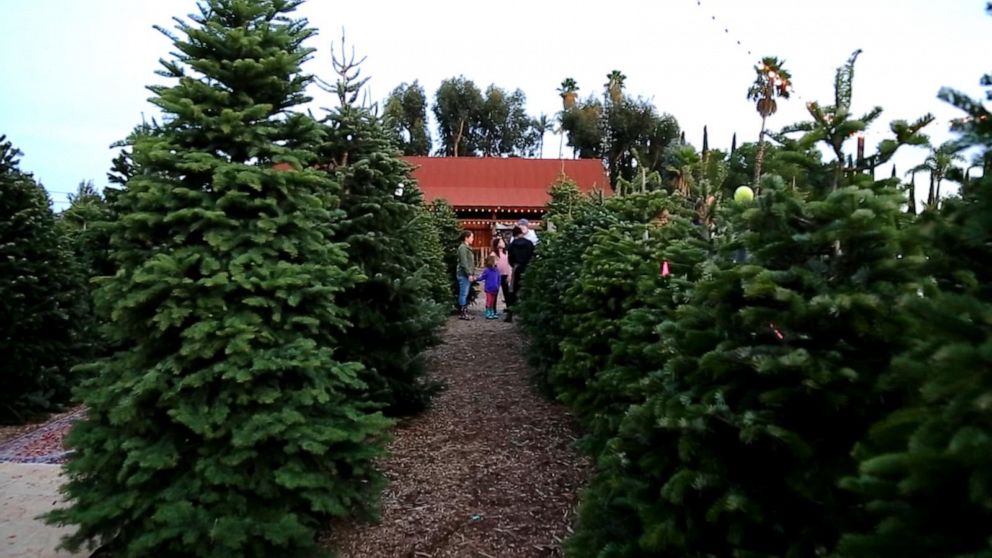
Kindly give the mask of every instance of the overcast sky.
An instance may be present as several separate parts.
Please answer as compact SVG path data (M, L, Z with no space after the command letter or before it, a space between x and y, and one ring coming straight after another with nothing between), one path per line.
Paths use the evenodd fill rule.
M501 2L441 1L400 2L379 0L337 2L310 0L299 12L321 31L311 45L319 50L305 70L331 80L330 47L345 29L349 43L368 59L363 66L373 100L379 100L398 84L418 79L431 97L442 79L463 74L484 89L490 82L507 89L521 88L527 95L530 114L553 114L562 107L556 88L565 76L577 79L581 96L601 93L606 74L615 68L626 74L628 93L652 99L660 111L675 115L691 143L700 146L703 125L708 125L711 147L728 148L734 131L740 142L756 140L761 121L745 94L754 77L753 64L763 55L785 58L799 98L779 103L780 110L768 122L775 129L805 117L804 101L832 102L834 70L857 48L864 49L855 69L854 110L860 113L880 104L886 110L867 136L868 150L883 138L892 119L913 119L931 111L941 120L930 131L935 143L949 138L946 121L960 114L935 96L942 85L980 96L979 77L992 70L992 18L984 14L985 0L706 0L612 1L505 0ZM58 209L80 180L91 179L101 187L115 152L108 145L126 135L144 115L154 116L145 86L155 81L159 57L167 57L171 46L151 25L171 25L171 18L192 12L194 0L34 0L5 3L0 25L0 132L24 152L21 169L34 173L52 193ZM923 150L908 149L895 161L901 172L922 160ZM559 140L546 136L544 157L558 157ZM331 105L329 95L314 89L315 107Z

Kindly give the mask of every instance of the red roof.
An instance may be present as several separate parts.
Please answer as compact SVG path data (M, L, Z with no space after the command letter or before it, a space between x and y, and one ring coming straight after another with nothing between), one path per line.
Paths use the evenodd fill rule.
M455 208L543 208L549 199L548 189L563 173L577 184L581 192L590 192L597 189L609 194L611 190L607 174L601 161L597 159L548 159L453 157L432 157L413 156L402 158L414 166L413 176L418 182L427 202L442 198Z

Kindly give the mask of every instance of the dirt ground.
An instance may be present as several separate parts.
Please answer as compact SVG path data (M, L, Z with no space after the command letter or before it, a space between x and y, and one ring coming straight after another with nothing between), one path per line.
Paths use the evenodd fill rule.
M429 357L432 377L447 382L447 389L437 396L430 411L399 424L381 466L390 483L384 492L381 523L334 525L324 540L341 557L431 558L436 557L534 557L561 556L561 541L571 532L578 493L590 466L572 447L576 436L571 419L563 407L545 400L530 387L523 351L523 340L513 324L483 318L481 307L473 311L473 322L450 318L444 334L445 343L433 350Z

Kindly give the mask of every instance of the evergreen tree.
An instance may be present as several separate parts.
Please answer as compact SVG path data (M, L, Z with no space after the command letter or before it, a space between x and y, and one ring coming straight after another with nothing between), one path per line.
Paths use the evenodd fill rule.
M986 173L981 180L963 183L959 198L946 200L939 214L924 214L921 230L929 246L926 274L934 280L917 296L909 297L916 326L906 334L914 339L913 346L895 360L884 384L905 393L907 404L876 424L855 452L860 461L859 474L845 480L844 486L860 496L872 522L844 536L838 554L847 557L890 556L921 557L992 557L989 526L992 519L992 461L988 440L992 439L992 415L987 404L992 396L992 244L992 176ZM992 114L981 102L946 89L940 95L968 114L955 127L961 134L959 147L974 146L980 149L979 162L992 155ZM986 76L984 85L992 85L992 78Z
M0 422L22 422L38 413L55 409L68 398L69 390L69 370L79 349L74 314L78 285L68 250L58 230L48 194L30 175L19 169L20 152L4 136L0 136L0 317L0 377L4 387L0 392Z
M574 182L563 176L550 188L550 199L544 218L555 226L541 237L541 248L536 252L526 272L520 302L514 311L519 313L523 327L529 337L528 356L535 369L534 383L544 392L550 394L549 374L553 365L561 359L560 343L566 334L563 324L565 308L562 302L566 293L578 278L587 244L584 240L600 227L605 228L611 221L602 197L583 196Z
M453 312L458 309L457 301L458 287L456 278L457 256L457 248L461 231L463 230L452 207L444 199L437 199L426 206L427 214L429 218L430 228L436 231L443 254L444 275L446 294L444 300ZM469 293L470 302L476 296L474 288Z
M111 276L114 272L111 256L109 225L114 218L113 210L91 181L83 181L79 185L75 194L69 194L69 207L58 215L58 224L72 254L75 269L79 275L80 289L76 302L79 307L78 329L83 333L80 340L82 344L80 358L87 359L105 355L108 348L106 336L103 331L106 319L96 314L93 284L94 278Z
M355 103L364 81L360 76L359 61L334 56L334 66L339 78L330 88L339 98L340 106L329 113L325 121L327 139L320 150L321 162L330 166L342 189L340 206L347 216L336 236L348 246L349 261L357 265L368 279L349 288L344 294L352 324L342 341L340 356L346 360L359 361L365 365L364 381L369 385L372 400L384 404L389 415L406 415L418 412L426 407L437 386L421 381L425 370L421 352L436 341L436 332L443 320L444 308L433 299L435 265L421 249L423 231L418 220L423 204L421 191L409 177L411 168L402 160L386 126L372 111Z
M684 197L655 192L614 198L605 203L611 221L587 237L576 279L561 298L563 336L559 344L563 356L551 369L550 382L558 398L574 409L587 428L586 446L593 455L598 454L603 444L614 434L618 422L630 404L637 401L634 388L650 361L645 361L647 345L651 343L653 329L649 324L651 318L660 318L672 303L675 285L690 285L694 267L706 254L702 231L693 224L692 202Z
M661 341L652 351L655 367L637 385L645 400L629 407L598 457L599 474L583 505L582 520L568 551L575 556L813 556L828 553L844 529L859 522L857 500L837 489L837 482L856 467L849 451L871 423L896 407L898 399L877 390L877 383L891 356L906 346L907 317L898 304L918 287L915 250L903 231L907 219L901 211L902 195L889 180L877 182L853 169L842 173L835 189L835 165L828 163L809 175L812 182L795 187L768 175L753 206L726 204L726 214L718 219L718 254L700 269L700 278L667 321L654 325ZM914 124L892 123L896 138L882 144L880 153L890 154L900 145L919 142L923 120ZM833 139L812 125L808 135L792 143L801 158L815 141Z
M361 277L347 262L345 248L331 239L341 213L334 210L338 186L322 172L311 169L322 130L310 117L289 110L309 100L303 92L312 79L299 71L313 50L302 45L314 33L303 20L290 17L299 0L207 0L188 20L175 20L174 59L162 61L162 73L172 84L149 87L166 116L156 133L136 135L131 156L134 169L116 203L122 215L111 227L116 274L104 282L99 301L113 317L113 340L122 348L87 369L96 373L81 391L88 413L68 435L74 453L67 466L66 507L48 514L47 521L78 526L64 546L101 545L114 556L305 556L314 552L314 536L326 518L371 508L381 485L371 460L381 453L381 436L389 422L355 396L364 393L360 365L336 358L337 335L348 323L337 297Z

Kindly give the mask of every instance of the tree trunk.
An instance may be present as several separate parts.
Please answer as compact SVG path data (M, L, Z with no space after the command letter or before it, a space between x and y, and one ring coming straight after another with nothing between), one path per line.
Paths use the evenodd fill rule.
M910 185L908 187L908 207L910 215L917 215L917 209L915 195L915 171L912 176Z
M762 119L761 130L759 134L759 146L755 162L754 184L756 193L758 193L758 186L764 154L765 144L764 136L765 136L766 121L767 117L762 114Z
M454 140L453 147L453 157L459 157L458 151L459 145L461 141L464 127L465 120L463 119L459 121L459 128Z
M930 175L930 182L928 195L927 208L929 210L933 209L935 206L936 193L935 186L934 174L932 172Z

